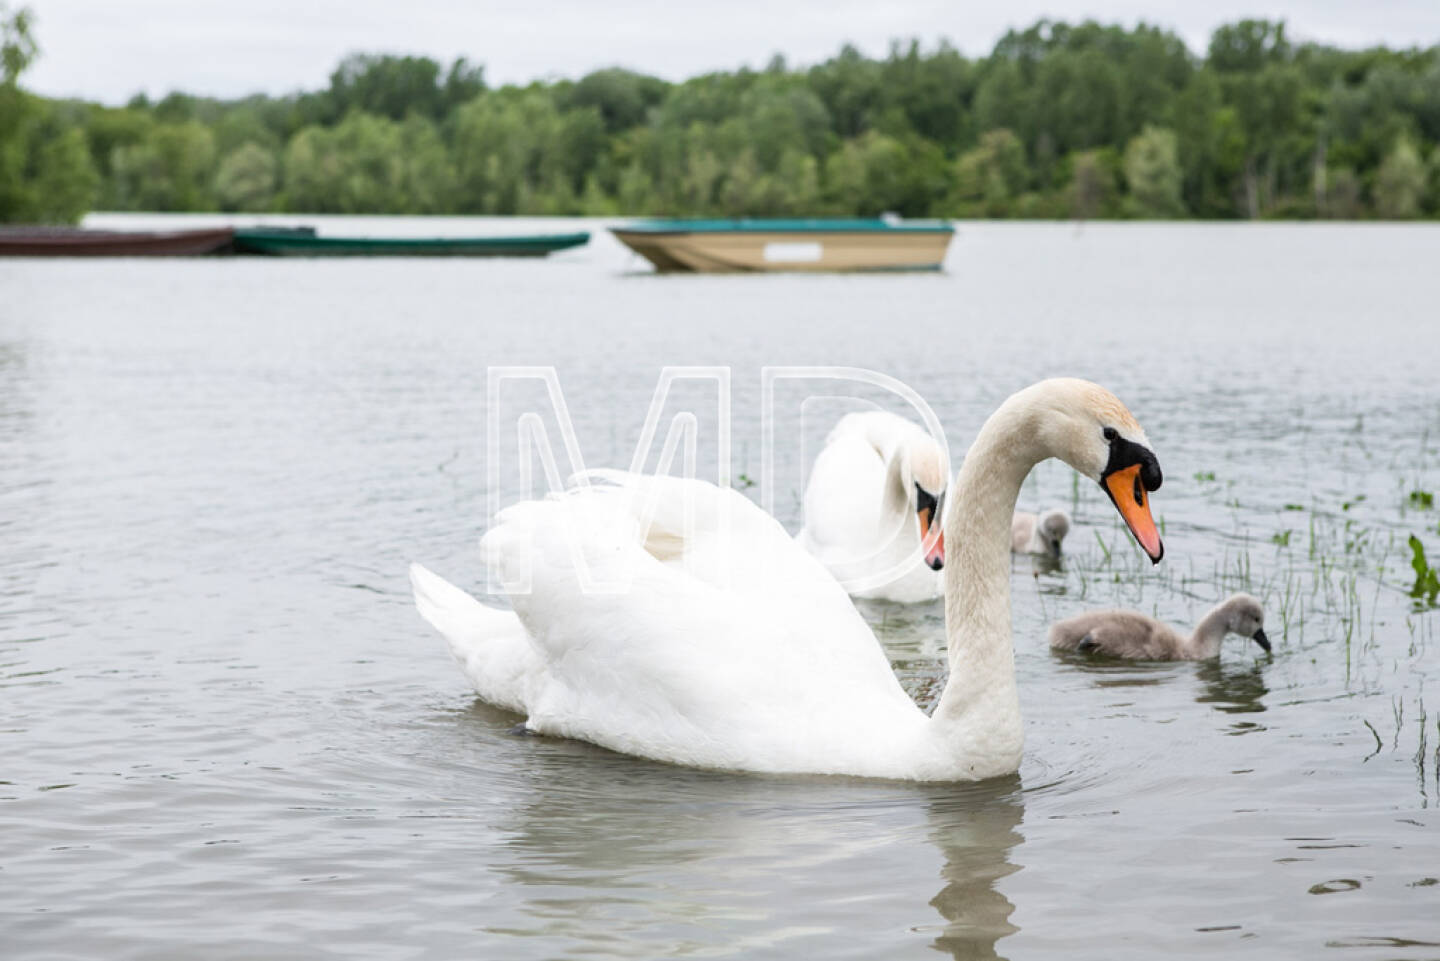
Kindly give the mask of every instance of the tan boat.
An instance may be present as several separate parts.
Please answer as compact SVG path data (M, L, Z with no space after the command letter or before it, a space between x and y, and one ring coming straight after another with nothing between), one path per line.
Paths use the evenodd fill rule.
M611 230L616 237L663 272L834 271L940 270L954 228L942 222L874 220L647 220Z

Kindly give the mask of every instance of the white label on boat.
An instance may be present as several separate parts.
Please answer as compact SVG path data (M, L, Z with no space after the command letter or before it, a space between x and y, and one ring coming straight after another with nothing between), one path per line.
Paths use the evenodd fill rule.
M823 246L820 242L776 242L766 244L764 248L764 259L768 262L784 262L788 263L805 262L817 262L822 258Z

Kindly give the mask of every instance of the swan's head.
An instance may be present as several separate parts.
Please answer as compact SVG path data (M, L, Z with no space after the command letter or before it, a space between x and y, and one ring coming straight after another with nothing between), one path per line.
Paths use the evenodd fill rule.
M1044 512L1038 517L1037 526L1041 538L1048 553L1057 561L1061 556L1061 543L1068 533L1071 525L1070 517L1065 511L1057 509Z
M1029 404L1045 413L1039 428L1051 450L1076 470L1100 484L1147 555L1157 564L1163 556L1163 545L1148 504L1148 493L1160 488L1163 474L1138 422L1120 400L1108 390L1092 382L1076 379L1056 379L1041 382L1021 394L1034 392Z
M944 549L942 519L948 471L942 449L929 435L922 434L907 444L902 469L902 480L915 511L921 539L924 562L933 570L939 571L944 565Z
M1238 593L1228 598L1223 605L1225 612L1225 625L1229 631L1254 640L1267 653L1271 651L1271 645L1263 629L1264 617L1263 607L1257 599L1248 594Z

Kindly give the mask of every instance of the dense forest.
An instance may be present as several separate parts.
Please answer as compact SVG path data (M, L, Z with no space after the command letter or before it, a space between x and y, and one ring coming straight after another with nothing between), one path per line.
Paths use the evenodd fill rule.
M1166 29L1044 22L1003 36L989 56L971 60L948 45L895 44L885 59L870 59L849 47L814 67L792 68L778 55L765 69L713 73L674 83L616 67L571 80L489 88L481 67L460 59L447 67L426 57L356 54L339 63L326 90L224 101L175 92L154 103L139 95L123 107L41 98L22 89L21 76L38 53L32 16L0 5L0 221L71 222L88 210L503 214L872 215L891 210L907 216L1066 218L1440 218L1440 45L1426 50L1348 50L1291 40L1284 23L1249 19L1216 29L1202 58Z

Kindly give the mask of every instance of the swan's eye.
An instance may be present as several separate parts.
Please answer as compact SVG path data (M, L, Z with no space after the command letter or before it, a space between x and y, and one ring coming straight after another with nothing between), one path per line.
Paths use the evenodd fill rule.
M1118 437L1118 433L1113 427L1105 427L1102 432L1104 439L1108 442L1114 442Z

